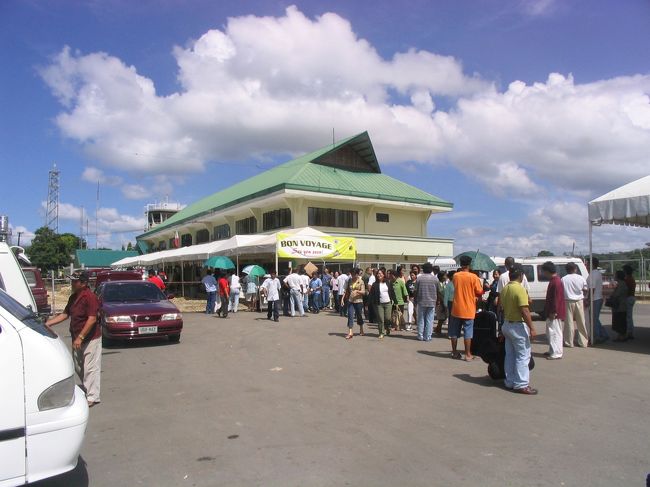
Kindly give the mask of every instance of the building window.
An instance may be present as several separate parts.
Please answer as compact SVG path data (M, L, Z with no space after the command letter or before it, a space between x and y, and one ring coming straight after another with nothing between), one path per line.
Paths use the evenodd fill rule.
M263 231L267 231L285 227L291 226L291 210L287 208L275 210L263 214Z
M236 221L236 234L238 235L253 234L257 233L257 222L255 217L251 217Z
M334 209L309 207L308 212L308 226L315 226L334 227L343 228L358 228L358 211Z
M173 237L169 239L168 243L168 247L169 249L173 249L174 247L174 241L175 239Z
M389 214L387 213L376 213L376 221L379 222L383 222L388 223L389 221Z
M164 241L160 241L158 246L159 250L166 250L167 248L167 243Z
M216 241L230 238L230 227L228 223L220 225L214 227L213 232L213 239Z
M209 242L210 238L209 232L207 229L203 229L196 232L196 244L199 244Z
M191 246L192 244L193 238L192 240L192 235L188 233L189 234L185 234L181 235L180 241L181 247Z

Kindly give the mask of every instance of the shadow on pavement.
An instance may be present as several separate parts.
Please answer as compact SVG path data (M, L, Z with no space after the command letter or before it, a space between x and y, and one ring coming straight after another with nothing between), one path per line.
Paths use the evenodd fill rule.
M449 359L461 361L462 360L454 359L450 351L438 352L434 351L420 350L418 352L419 354L426 355L438 358Z
M454 374L453 376L458 379L466 382L478 385L485 387L494 387L506 390L505 389L502 380L494 380L487 375L478 377L471 376L468 374Z
M61 475L30 484L36 487L85 487L89 486L89 477L87 469L87 465L83 458L79 456L76 468L71 471Z

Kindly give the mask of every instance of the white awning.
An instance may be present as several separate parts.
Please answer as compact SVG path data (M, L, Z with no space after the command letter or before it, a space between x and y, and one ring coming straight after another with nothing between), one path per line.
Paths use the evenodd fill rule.
M650 227L650 175L620 187L588 203L589 219L594 224L611 224Z
M277 233L271 234L237 235L225 240L217 241L174 249L165 250L123 259L112 264L114 268L138 265L145 266L171 262L192 261L204 260L214 255L234 256L248 254L274 253L276 248ZM279 233L286 233L298 236L322 236L327 234L310 227L283 230Z

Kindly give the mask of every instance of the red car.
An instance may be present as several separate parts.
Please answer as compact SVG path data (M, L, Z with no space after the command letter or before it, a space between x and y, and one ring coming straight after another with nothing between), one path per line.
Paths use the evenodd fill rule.
M104 340L108 344L116 340L135 340L168 337L169 341L175 343L179 342L183 324L182 315L176 306L168 300L174 296L165 296L154 283L146 281L112 281L102 283L97 290L100 306L99 316Z
M48 315L51 313L51 306L48 301L48 295L47 290L39 269L34 267L23 267L22 269L30 288L37 306L37 313Z
M107 270L103 270L95 274L95 283L94 288L97 289L101 286L102 283L112 281L142 281L143 277L142 273L138 271L123 271ZM92 276L91 279L92 282Z

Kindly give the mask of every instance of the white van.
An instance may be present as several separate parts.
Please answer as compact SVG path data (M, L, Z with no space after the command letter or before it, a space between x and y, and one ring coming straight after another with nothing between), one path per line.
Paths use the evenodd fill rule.
M20 265L11 247L5 242L0 242L0 289L5 291L11 296L24 306L35 312L38 310L31 290Z
M64 342L42 322L35 313L27 309L5 292L0 289L0 368L2 372L0 382L0 487L21 485L57 475L75 468L85 433L89 413L85 395L75 383L72 359Z
M584 263L581 259L573 257L530 257L532 258L515 259L515 262L522 265L530 287L531 311L537 314L543 319L545 319L544 312L546 293L548 286L548 282L542 275L541 267L545 262L550 261L556 265L558 274L561 278L566 275L565 265L570 262L576 263L578 269L577 273L582 275L586 280L588 277L588 272ZM502 259L495 259L495 262L501 272L505 271L505 267Z

